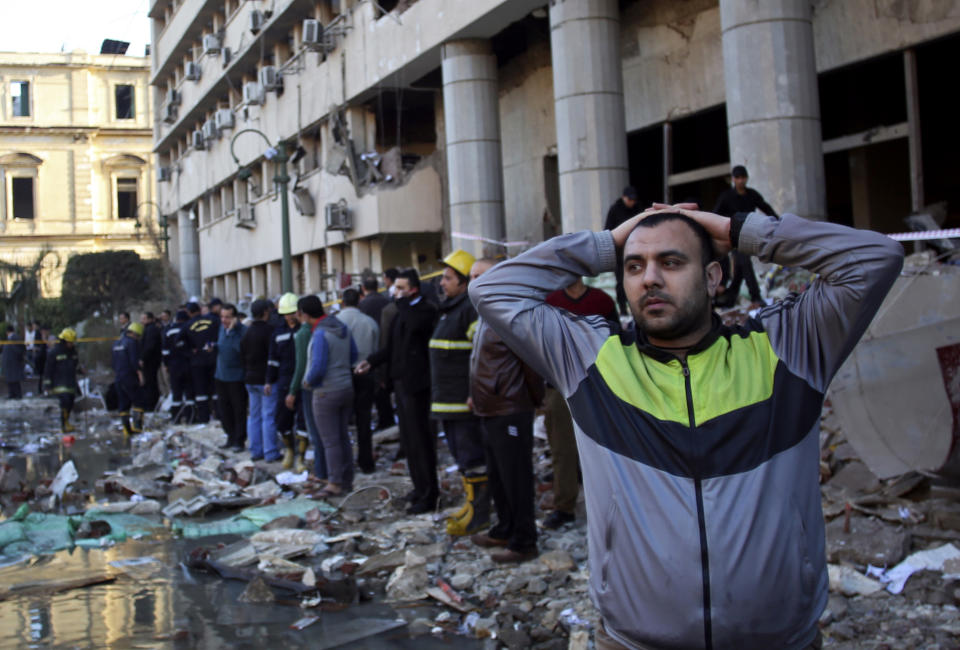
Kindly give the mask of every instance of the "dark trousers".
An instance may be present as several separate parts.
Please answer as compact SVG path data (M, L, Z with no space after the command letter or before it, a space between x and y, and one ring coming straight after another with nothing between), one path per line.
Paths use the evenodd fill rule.
M529 411L508 415L481 418L487 460L489 484L497 515L497 523L489 532L490 537L508 540L508 548L518 552L528 552L536 548L537 535L534 511L534 481L532 455L534 411Z
M72 391L68 392L57 393L58 400L60 408L69 415L73 410L75 399L75 392Z
M191 377L190 366L184 362L182 363L171 363L168 367L170 385L172 398L171 403L171 415L176 416L184 406L193 407L195 404Z
M742 283L746 281L751 301L759 303L762 299L759 284L754 271L750 257L738 251L732 251L728 260L724 260L722 267L724 274L722 280L723 284L729 276L730 282L721 296L715 300L715 305L723 307L730 307L736 304Z
M247 396L246 387L242 381L232 381L228 382L216 380L216 389L218 397L222 428L228 435L227 444L234 446L241 447L245 445L247 436L246 424Z
M375 385L374 396L378 417L377 431L388 428L395 424L394 417L393 408L390 395L391 391L381 385L379 381L374 379Z
M554 509L573 515L579 491L579 459L572 419L567 405L561 393L553 388L548 386L545 399L545 425L551 452L553 475Z
M321 443L327 468L327 477L330 483L334 484L347 491L352 490L354 475L353 454L348 431L349 420L353 410L353 388L349 387L344 389L332 391L314 390L310 396L312 400L312 412L316 422L319 439Z
M284 437L293 433L297 417L297 411L300 410L300 394L298 391L295 406L293 410L287 408L285 402L289 390L292 377L281 377L273 387L271 397L276 400L275 420L276 430L277 434Z
M461 473L468 475L486 464L486 457L483 439L484 437L479 419L474 416L464 418L443 420L441 424L455 460Z
M20 381L8 381L8 399L22 399L22 389Z
M153 366L148 366L143 369L144 383L143 387L144 397L144 402L147 410L152 411L156 409L159 398L159 387L157 375L158 368Z
M211 414L211 402L215 392L213 377L215 370L215 366L199 365L191 365L190 369L191 373L191 381L195 395L196 408L194 421L201 423L205 423L209 422Z
M430 395L430 388L409 392L399 381L395 385L399 422L399 430L401 443L406 453L408 469L414 486L414 504L423 503L435 508L439 493L436 469L436 438L429 423Z
M118 378L115 382L118 400L118 409L121 414L128 414L132 407L143 409L142 391L137 379L131 377L123 379Z
M357 464L363 472L371 472L375 469L375 465L372 450L371 410L373 405L376 385L374 377L369 374L353 375L353 388L354 392L353 413L356 423L358 451L357 456Z

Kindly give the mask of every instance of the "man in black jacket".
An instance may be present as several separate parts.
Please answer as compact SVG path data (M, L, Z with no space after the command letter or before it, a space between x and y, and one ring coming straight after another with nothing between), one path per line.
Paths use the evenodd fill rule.
M609 208L603 229L611 231L624 222L642 211L636 188L628 186L623 189L622 196L615 201ZM617 302L621 314L628 314L626 302L626 297L623 287L623 270L622 263L618 260L615 272L616 278L616 290Z
M736 251L732 251L727 262L721 265L723 275L714 304L720 307L732 307L737 301L742 283L746 281L751 300L755 306L763 305L763 300L750 257ZM744 165L736 165L731 172L733 186L722 193L718 199L713 212L731 219L737 213L747 214L758 210L770 216L777 216L773 209L764 199L761 194L752 188L747 187L748 173Z
M251 460L265 459L269 461L278 460L281 455L277 447L275 416L276 398L267 395L265 389L270 342L273 329L268 322L271 311L271 302L260 298L251 305L252 322L246 331L241 342L245 372L244 382L248 393L249 412L247 418L247 433L250 443Z
M201 316L199 304L192 302L186 305L190 320L182 329L181 336L190 354L191 377L196 402L195 421L201 423L209 422L211 411L211 402L214 391L214 375L216 367L216 344L219 332L219 319L209 314Z
M394 384L398 409L401 443L406 451L408 467L414 486L413 490L407 497L411 504L407 510L408 514L424 513L436 508L439 491L436 470L436 441L429 424L430 392L429 342L437 319L437 309L421 295L419 275L414 268L399 272L396 283L398 313L391 323L387 346L375 352L357 366L357 372L363 373L382 364L388 364L388 373Z
M362 287L363 295L358 307L360 311L374 319L380 327L380 340L384 341L388 332L383 331L382 316L385 309L392 304L392 300L386 293L378 291L378 282L376 277L372 276L364 279ZM393 409L390 395L391 389L386 376L379 376L384 373L378 373L375 378L374 401L377 411L377 430L385 429L394 425Z
M155 409L159 398L159 389L157 376L162 360L162 335L152 312L144 312L141 317L141 323L144 327L144 332L140 348L140 368L144 378L143 393L145 406L151 411Z
M185 422L189 423L193 421L195 406L195 398L191 379L190 362L190 355L186 341L182 335L189 318L187 311L180 309L176 313L174 322L163 331L162 352L163 363L167 370L172 400L169 415L172 422Z

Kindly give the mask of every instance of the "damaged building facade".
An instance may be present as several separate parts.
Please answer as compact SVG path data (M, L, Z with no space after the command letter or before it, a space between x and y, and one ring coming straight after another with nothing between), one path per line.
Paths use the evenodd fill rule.
M941 222L957 222L960 205L956 158L950 150L949 67L960 55L960 2L907 0L670 0L379 0L153 0L150 9L154 33L152 53L159 204L171 227L169 252L188 293L236 300L249 295L274 295L281 290L281 211L272 159L279 143L290 152L290 220L293 291L331 294L366 270L410 265L429 272L449 249L510 254L560 232L602 227L605 211L628 182L638 188L642 201L694 199L709 208L728 183L731 164L746 164L754 187L778 210L889 232L906 230L902 218L936 203Z
M152 160L152 106L149 82L149 63L147 57L95 54L78 51L60 54L0 53L0 253L0 261L30 269L45 251L40 274L40 290L45 297L60 296L62 273L69 254L132 249L144 257L156 257L160 251ZM0 277L0 293L5 295L15 287L16 276Z

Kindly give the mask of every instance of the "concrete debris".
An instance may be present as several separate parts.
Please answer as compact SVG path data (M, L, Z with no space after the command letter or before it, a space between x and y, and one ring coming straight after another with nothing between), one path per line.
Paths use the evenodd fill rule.
M258 577L250 582L243 592L238 598L239 602L252 603L267 603L275 601L275 594L262 578Z
M828 568L828 572L830 589L848 596L860 595L864 596L874 594L883 589L883 585L878 581L865 576L849 566L830 564Z

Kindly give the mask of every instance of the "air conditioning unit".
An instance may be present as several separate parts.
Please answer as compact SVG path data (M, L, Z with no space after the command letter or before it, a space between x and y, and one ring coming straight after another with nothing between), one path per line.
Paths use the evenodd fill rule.
M327 230L336 230L347 231L352 229L352 224L350 212L345 201L341 200L340 202L326 204L325 209L325 220Z
M181 96L179 92L174 88L170 88L167 93L166 99L166 103L171 106L175 106L180 105L181 101Z
M243 103L250 105L259 105L263 103L263 90L258 82L246 82L243 87Z
M213 54L220 52L222 45L220 36L216 34L208 34L202 37L202 49L204 55Z
M322 26L319 20L311 19L305 19L302 24L302 40L304 45L310 49L319 49L321 46L321 40L323 36L323 31Z
M316 208L315 203L307 188L303 187L294 187L292 191L294 196L294 204L299 213L304 216L314 216L316 212Z
M164 104L163 111L163 116L162 118L165 123L172 124L176 122L178 113L176 104Z
M251 229L255 228L256 222L254 207L252 204L246 203L248 204L241 204L236 211L236 227Z
M260 84L265 91L274 91L282 87L282 76L274 66L265 66L260 69L259 76Z
M223 47L220 52L221 54L221 60L223 68L227 68L232 59L232 53L230 47Z
M158 172L158 182L167 182L171 180L172 175L170 167L159 167Z
M233 111L228 108L226 109L218 109L214 115L214 119L217 129L221 130L224 129L233 129L235 122L235 117Z
M193 130L191 139L192 147L197 150L202 150L205 148L204 143L204 135L202 130L198 129L194 131Z
M187 62L185 66L185 78L188 80L199 81L201 77L201 69L199 65L195 62Z
M263 13L259 10L253 10L249 16L249 30L254 34L259 33L263 27L265 20Z
M215 140L219 138L219 129L218 129L214 119L208 119L203 123L202 130L203 136L205 141Z

